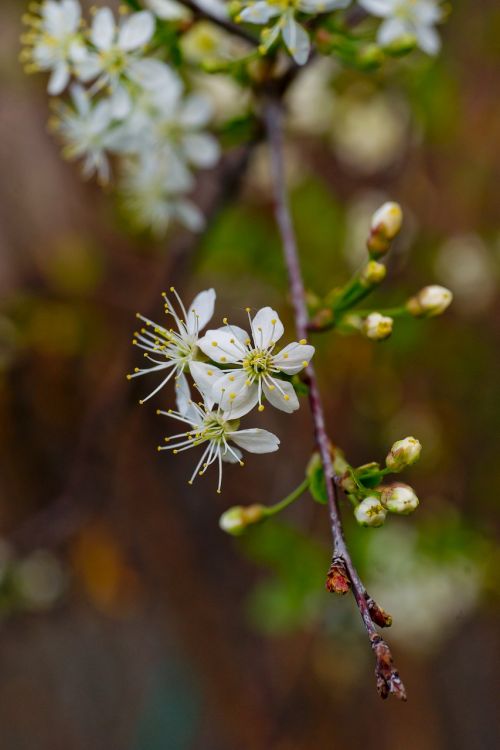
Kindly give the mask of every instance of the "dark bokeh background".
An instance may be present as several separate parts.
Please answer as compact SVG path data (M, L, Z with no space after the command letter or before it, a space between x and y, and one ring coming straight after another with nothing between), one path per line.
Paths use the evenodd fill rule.
M217 314L241 323L245 305L275 304L292 329L278 241L273 225L264 153L255 153L240 198L220 194L228 168L203 178L198 199L216 217L200 243L179 231L162 242L130 235L111 195L81 181L76 168L64 163L46 130L48 108L43 79L26 78L17 61L22 3L4 0L0 13L0 526L0 746L5 750L305 750L376 745L390 750L497 749L500 737L495 705L499 674L497 533L499 472L499 257L500 102L498 97L500 13L496 0L457 2L443 34L444 50L437 62L417 56L369 77L320 65L292 97L289 158L293 205L308 285L320 293L343 281L360 260L370 213L385 198L398 199L405 207L406 228L391 257L389 278L376 300L388 307L431 281L453 288L456 303L442 319L399 324L391 340L377 346L355 337L318 340L317 364L328 409L329 430L354 463L382 459L393 440L413 433L425 445L421 462L405 475L422 500L417 514L373 531L353 527L344 508L352 551L371 591L396 620L388 636L408 688L409 703L381 702L374 689L372 656L352 601L328 597L323 588L331 551L325 510L306 498L282 519L235 541L218 531L218 516L228 505L278 501L300 481L312 447L307 407L291 417L267 410L261 422L283 436L278 456L250 457L245 469L229 467L220 498L209 476L187 487L192 457L158 455L154 447L169 428L154 412L171 394L139 408L137 400L154 382L129 384L124 376L138 361L130 343L136 309L161 316L160 290L174 282L186 298L211 284L219 290Z

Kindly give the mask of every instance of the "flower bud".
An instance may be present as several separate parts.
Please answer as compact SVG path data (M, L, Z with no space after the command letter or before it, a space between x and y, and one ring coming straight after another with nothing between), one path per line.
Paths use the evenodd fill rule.
M354 514L356 519L360 525L365 526L377 527L382 525L384 523L387 513L380 500L374 496L370 496L363 499L355 509Z
M405 306L411 314L416 317L432 317L442 314L452 302L453 296L452 292L446 288L438 285L430 285L419 291L418 294L408 300Z
M370 260L361 272L360 277L362 283L366 286L373 286L382 282L386 275L386 266L374 260Z
M222 514L219 520L219 527L224 531L234 536L238 536L244 533L247 527L252 524L257 523L265 517L265 507L261 505L255 504L246 507L242 506L235 506L229 509Z
M413 464L419 459L422 447L420 442L413 437L407 437L403 439L396 441L391 448L386 458L386 465L392 472L398 472Z
M381 490L381 502L384 507L391 512L399 514L406 515L414 511L419 506L419 500L412 488L406 484L400 483L396 483L378 488Z
M375 257L383 256L389 249L390 243L400 231L402 225L403 215L400 205L394 202L386 202L375 212L372 218L370 233L367 244L370 254Z
M367 316L362 325L362 331L369 339L378 341L386 339L391 335L393 327L393 318L386 316L384 316L377 312L374 312Z

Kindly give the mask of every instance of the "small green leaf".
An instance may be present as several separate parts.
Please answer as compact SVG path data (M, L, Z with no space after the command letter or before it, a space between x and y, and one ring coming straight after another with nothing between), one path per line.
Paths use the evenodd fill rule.
M309 489L312 496L315 501L323 505L328 503L328 498L323 468L319 454L314 453L307 467L306 474L310 481Z

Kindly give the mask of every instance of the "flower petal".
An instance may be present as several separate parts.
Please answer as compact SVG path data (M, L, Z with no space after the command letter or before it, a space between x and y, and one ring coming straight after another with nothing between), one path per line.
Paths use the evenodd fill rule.
M193 232L200 232L206 227L205 217L201 211L192 201L186 200L178 200L173 205L173 210L175 215L179 222L185 226L189 230Z
M390 18L382 23L378 30L377 36L377 40L380 45L387 45L400 38L412 32L412 28L408 23L401 19L395 18Z
M238 363L244 358L245 353L242 345L234 335L226 329L219 329L215 330L210 330L198 341L198 345L204 353L214 361L222 364L231 363Z
M308 365L315 352L314 346L309 345L305 345L294 342L285 347L273 357L273 364L286 374L291 375L298 373Z
M61 61L54 69L50 77L47 90L50 95L59 95L66 87L70 78L70 73L69 68L66 62Z
M284 332L284 328L276 311L269 307L264 307L259 310L254 317L251 324L254 342L256 347L266 349L281 338Z
M188 317L187 324L188 332L192 334L197 333L204 328L213 316L216 296L215 290L212 288L201 292L195 297L188 309Z
M231 464L240 463L243 455L239 449L231 446L231 450L227 449L226 452L221 454L222 460L226 462Z
M218 397L214 390L217 382L223 377L224 373L215 366L200 362L192 361L189 365L190 372L196 385L202 394L208 410L212 408Z
M395 9L395 5L394 0L358 0L359 5L366 11L371 14L378 17L388 17L392 15Z
M213 106L210 99L202 94L190 94L185 100L179 113L179 123L188 128L202 127L208 123L213 115Z
M441 45L441 41L438 33L432 26L418 26L415 30L416 35L419 47L426 53L430 55L435 55L439 52Z
M198 411L192 402L190 390L188 381L185 375L181 373L178 378L176 384L176 399L177 409L180 414L184 416L194 424L198 424L201 423L202 419Z
M309 56L310 48L310 40L308 35L301 25L296 22L292 14L290 14L282 30L282 36L286 46L297 64L302 65L306 63Z
M220 153L219 143L215 137L207 133L194 133L185 135L182 140L182 143L187 160L192 164L200 168L209 168L215 165L218 160Z
M118 45L123 51L130 51L138 48L148 43L154 34L155 24L154 16L148 11L140 11L129 16L124 22L119 32Z
M299 409L299 402L293 386L290 382L276 379L272 379L273 388L266 384L263 385L263 391L268 401L275 407L287 413L291 413Z
M256 384L248 385L245 371L239 371L233 373L229 372L225 374L217 381L213 391L215 399L220 405L227 420L236 419L242 416L252 410L258 402L258 388Z
M244 9L239 15L239 20L255 24L265 24L273 17L280 14L280 10L279 7L273 7L270 3L265 0L259 0L259 1Z
M265 453L277 451L281 442L276 435L266 430L257 428L241 430L228 434L231 440L242 448L253 453Z
M109 50L113 43L116 31L116 26L112 11L109 8L105 7L98 10L95 15L93 20L90 37L93 45L102 51Z
M160 90L165 93L168 92L171 96L180 95L182 88L182 83L180 79L168 65L162 61L147 57L142 59L132 61L129 67L128 72L130 79L148 91ZM169 104L172 102L169 97Z

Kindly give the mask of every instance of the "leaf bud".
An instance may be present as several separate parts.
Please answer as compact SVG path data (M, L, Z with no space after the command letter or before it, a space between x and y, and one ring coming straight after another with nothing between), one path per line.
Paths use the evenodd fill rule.
M219 525L222 530L234 536L238 536L244 533L248 526L257 523L263 519L266 514L266 510L265 506L256 504L245 507L243 506L234 506L223 513L219 520Z

